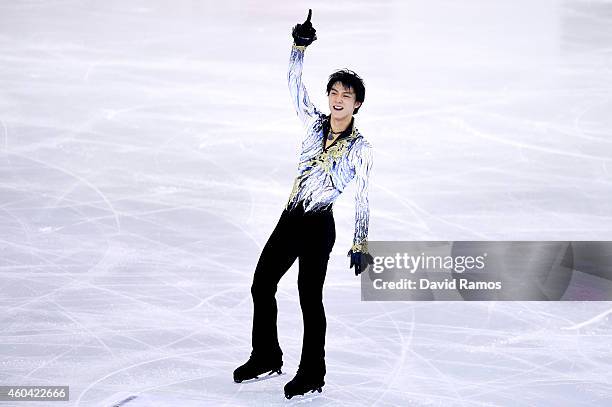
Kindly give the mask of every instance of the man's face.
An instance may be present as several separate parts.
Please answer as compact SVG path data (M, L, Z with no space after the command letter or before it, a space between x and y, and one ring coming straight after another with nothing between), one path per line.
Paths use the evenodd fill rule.
M345 119L352 116L354 109L360 106L361 102L356 101L356 95L353 89L344 87L341 82L336 82L332 86L328 95L329 106L332 117L338 120Z

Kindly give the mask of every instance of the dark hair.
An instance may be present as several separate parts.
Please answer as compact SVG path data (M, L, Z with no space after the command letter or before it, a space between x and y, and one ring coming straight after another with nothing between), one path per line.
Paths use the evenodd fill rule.
M343 69L335 72L330 75L326 90L328 96L330 92L333 85L337 82L341 82L345 88L352 88L356 95L356 101L363 103L365 96L365 88L364 83L362 78L358 76L355 72L348 69ZM356 114L361 106L355 108L353 114Z

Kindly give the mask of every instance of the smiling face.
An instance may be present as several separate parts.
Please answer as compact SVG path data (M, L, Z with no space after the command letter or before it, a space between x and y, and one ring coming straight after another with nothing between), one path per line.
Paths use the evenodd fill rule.
M328 99L331 116L337 120L343 120L352 116L355 108L358 108L361 104L361 102L356 101L356 94L352 88L345 88L343 84L339 81L333 84L328 94Z

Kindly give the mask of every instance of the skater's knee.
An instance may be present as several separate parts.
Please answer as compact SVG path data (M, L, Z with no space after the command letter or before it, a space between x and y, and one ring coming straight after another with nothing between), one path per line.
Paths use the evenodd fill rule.
M318 314L323 314L324 312L323 298L319 295L308 295L310 294L305 295L301 293L299 297L300 303L302 310L307 310L310 312Z
M298 290L301 300L308 300L316 302L322 301L323 291L323 284L314 284L313 282L303 281L298 281Z
M255 280L251 286L251 294L254 299L261 298L265 298L270 296L274 296L277 290L277 285L270 282L261 281Z

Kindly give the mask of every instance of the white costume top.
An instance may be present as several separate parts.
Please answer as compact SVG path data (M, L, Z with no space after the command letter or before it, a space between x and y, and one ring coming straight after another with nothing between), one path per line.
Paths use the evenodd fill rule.
M372 164L372 147L354 125L354 118L346 130L329 147L325 148L326 135L329 130L329 116L322 113L311 103L301 79L305 47L293 45L290 57L288 75L288 84L291 96L296 112L306 129L306 133L302 143L297 175L285 209L292 209L301 201L306 212L330 209L336 199L352 179L356 179L356 187L355 201L356 205L355 228L352 251L367 253L367 240L369 216L368 193L369 176Z

